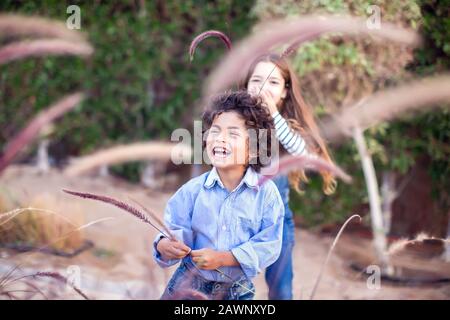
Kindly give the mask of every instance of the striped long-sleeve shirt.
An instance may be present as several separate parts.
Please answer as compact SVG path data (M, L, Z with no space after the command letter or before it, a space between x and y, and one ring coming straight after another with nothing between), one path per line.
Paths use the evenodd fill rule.
M317 157L317 155L309 152L306 147L306 142L297 131L294 130L289 127L287 122L281 115L277 110L272 116L274 120L274 124L276 132L276 135L279 141L287 151L291 154L295 156L304 156Z

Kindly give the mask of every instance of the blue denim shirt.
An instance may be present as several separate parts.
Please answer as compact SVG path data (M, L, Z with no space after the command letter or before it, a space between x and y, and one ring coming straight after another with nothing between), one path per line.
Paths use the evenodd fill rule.
M250 279L277 260L281 249L284 212L284 206L276 186L272 181L268 181L262 185L258 186L259 175L249 166L240 184L230 193L224 186L215 168L185 183L168 201L164 216L165 223L177 238L193 249L210 248L220 251L231 251L235 258L240 263L240 267L221 267L220 270L229 276L235 281L244 277ZM205 279L212 281L232 282L215 270L206 270L198 269L192 261L190 255L182 259L190 265L194 266ZM153 249L153 255L157 263L164 268L176 264L180 259L164 260L156 248L156 244L162 235L158 235L155 239Z

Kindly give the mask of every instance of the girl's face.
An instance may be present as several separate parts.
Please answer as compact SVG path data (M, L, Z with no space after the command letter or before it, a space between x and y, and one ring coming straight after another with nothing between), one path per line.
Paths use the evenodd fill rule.
M251 94L258 94L263 86L262 91L266 91L270 92L273 98L276 105L280 106L287 93L287 90L285 86L285 80L277 66L271 62L266 62L262 61L257 64L252 74L249 79L247 86L247 92Z
M207 153L212 165L217 168L224 169L229 169L233 167L245 165L248 160L248 132L244 121L238 113L232 111L220 114L215 118L210 129L208 130L206 140L206 147Z

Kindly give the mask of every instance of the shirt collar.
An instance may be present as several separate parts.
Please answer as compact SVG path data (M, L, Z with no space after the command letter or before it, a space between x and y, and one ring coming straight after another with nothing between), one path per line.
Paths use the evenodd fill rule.
M243 179L241 181L235 189L235 190L239 189L241 185L245 183L248 187L253 188L257 188L258 186L258 182L259 178L257 173L256 173L252 167L248 167L245 174L244 175ZM210 188L214 186L215 182L217 182L221 188L225 189L225 188L215 167L213 167L213 168L208 175L208 176L204 184L205 187Z

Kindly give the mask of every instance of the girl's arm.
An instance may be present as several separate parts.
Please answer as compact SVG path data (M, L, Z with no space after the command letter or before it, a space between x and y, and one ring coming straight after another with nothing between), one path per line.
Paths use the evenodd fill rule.
M262 90L260 94L268 109L273 118L277 137L279 141L287 151L291 154L295 156L304 156L317 157L317 155L313 153L308 152L306 146L306 142L298 132L294 130L289 127L287 121L281 115L278 111L276 104L270 91L266 91Z
M296 131L289 127L287 122L281 115L277 110L272 115L276 132L277 137L280 142L287 151L291 154L295 156L306 156L317 157L315 154L308 152L305 141L300 134Z

